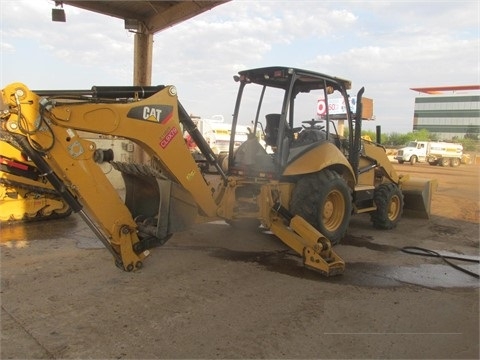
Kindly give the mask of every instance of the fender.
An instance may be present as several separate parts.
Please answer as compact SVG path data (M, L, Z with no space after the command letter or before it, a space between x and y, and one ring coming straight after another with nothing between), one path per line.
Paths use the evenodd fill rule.
M317 172L332 166L337 167L337 171L345 177L349 185L353 188L355 184L355 174L349 162L339 149L333 144L329 142L325 142L309 150L300 157L298 157L289 163L285 168L282 175L286 176L299 175Z

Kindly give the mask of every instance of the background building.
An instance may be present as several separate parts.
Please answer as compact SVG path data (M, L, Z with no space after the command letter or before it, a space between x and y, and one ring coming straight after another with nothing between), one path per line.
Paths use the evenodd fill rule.
M480 85L469 85L465 86L450 86L418 88L410 88L420 93L415 99L413 131L424 129L436 135L439 140L461 139L465 138L480 139Z

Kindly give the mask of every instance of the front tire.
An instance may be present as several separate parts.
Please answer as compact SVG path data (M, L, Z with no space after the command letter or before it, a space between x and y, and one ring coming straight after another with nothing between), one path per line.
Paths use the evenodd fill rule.
M352 212L352 200L351 191L346 182L338 173L330 170L324 170L321 172L305 176L299 180L293 191L290 209L293 214L302 216L308 222L330 241L332 245L338 244L345 235L349 224Z
M412 156L410 160L410 164L413 165L417 162L417 158L416 156Z
M400 189L395 183L385 183L387 184L382 184L375 190L374 197L374 201L377 207L376 211L371 214L371 220L375 228L380 229L390 229L394 228L401 217L403 212L404 198Z

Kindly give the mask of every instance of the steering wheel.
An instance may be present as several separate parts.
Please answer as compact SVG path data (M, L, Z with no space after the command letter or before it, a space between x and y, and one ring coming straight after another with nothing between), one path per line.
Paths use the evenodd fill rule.
M321 130L325 128L325 126L317 126L315 125L319 124L323 122L320 120L316 120L312 119L307 121L302 121L302 124L306 124L310 125L310 129L312 129ZM308 128L304 125L301 126L305 129L307 129Z

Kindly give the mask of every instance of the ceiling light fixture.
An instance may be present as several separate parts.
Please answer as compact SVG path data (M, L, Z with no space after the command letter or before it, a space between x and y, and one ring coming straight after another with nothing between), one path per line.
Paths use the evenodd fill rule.
M126 30L133 31L139 31L140 23L137 19L124 19L124 25Z
M52 11L52 21L57 22L66 22L66 17L65 12L63 8L63 2L59 1L55 1L55 6L61 6L61 8L60 9L56 8L53 8Z

